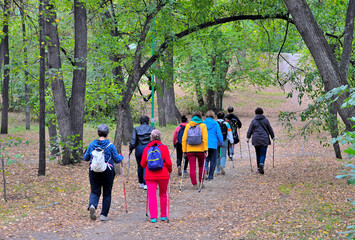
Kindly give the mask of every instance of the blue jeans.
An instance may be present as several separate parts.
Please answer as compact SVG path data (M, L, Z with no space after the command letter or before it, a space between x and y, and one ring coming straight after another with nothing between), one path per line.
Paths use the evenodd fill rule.
M207 172L209 163L210 163L209 174L208 179L213 179L213 175L215 170L216 164L217 153L217 149L213 149L209 148L208 151L208 157L206 158L205 165L205 172L206 170Z
M92 204L96 209L98 205L100 196L101 194L101 187L103 191L103 195L101 215L107 216L109 212L111 201L111 195L115 173L113 167L111 167L111 171L108 167L104 172L94 172L90 170L89 171L89 177L91 189L91 191L89 199L89 208Z
M222 147L218 147L217 151L216 172L219 173L220 173L220 167L221 165L223 169L225 169L226 157L227 156L228 140L226 139L223 143Z
M137 164L137 168L138 182L141 184L146 184L145 182L144 175L144 171L145 169L141 167L141 160L144 149L147 145L140 145L136 147L135 151L135 155Z
M269 146L253 146L255 147L257 162L258 169L261 166L259 165L264 165L265 163L266 156L267 152L267 147Z

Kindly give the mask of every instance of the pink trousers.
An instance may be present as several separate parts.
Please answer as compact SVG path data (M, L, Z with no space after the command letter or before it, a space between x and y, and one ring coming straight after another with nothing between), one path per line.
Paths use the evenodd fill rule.
M195 185L197 184L196 175L196 157L198 161L199 175L199 182L204 180L202 176L204 165L205 156L204 152L188 152L187 155L190 167L190 174L191 182L194 186Z
M157 186L159 185L160 208L160 213L161 217L167 217L167 189L169 181L168 179L163 179L165 180L146 180L148 199L148 203L150 215L150 218L156 218L158 217L157 196L156 191L157 193Z

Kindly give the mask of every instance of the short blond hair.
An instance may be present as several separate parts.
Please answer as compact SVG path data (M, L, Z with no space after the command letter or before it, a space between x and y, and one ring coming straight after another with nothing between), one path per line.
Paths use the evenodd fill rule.
M213 110L208 110L205 116L208 117L210 117L214 119L215 117L215 112L214 114Z
M151 141L156 140L162 141L161 140L161 133L158 129L154 129L151 133L150 137Z

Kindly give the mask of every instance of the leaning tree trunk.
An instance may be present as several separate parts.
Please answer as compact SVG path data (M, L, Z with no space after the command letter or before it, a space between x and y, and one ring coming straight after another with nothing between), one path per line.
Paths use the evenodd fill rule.
M48 62L49 70L51 74L50 78L53 96L55 112L56 112L58 126L61 137L62 149L62 164L66 165L74 163L72 152L73 147L72 140L73 131L72 130L70 115L70 112L66 98L66 91L61 71L60 46L56 22L56 13L54 7L49 0L45 0L46 18L46 34L49 38L48 45Z
M9 89L10 73L9 62L10 64L9 41L9 21L10 1L8 0L4 0L4 7L3 5L4 13L3 32L4 36L2 42L3 40L3 44L4 68L5 66L4 74L2 90L2 106L1 127L1 134L7 134L8 132L8 120L9 98Z
M165 103L164 99L165 95L164 93L165 89L164 82L160 77L156 76L156 82L159 87L160 88L156 88L157 95L158 111L159 123L159 127L166 127L167 122L166 124L165 107ZM155 63L155 68L158 69L160 68L159 61Z
M284 0L287 7L293 18L293 20L305 43L309 49L317 66L326 91L329 91L340 86L349 84L342 74L337 62L335 56L326 40L322 31L316 21L310 9L305 0ZM337 112L338 112L348 131L354 131L353 127L355 123L350 120L355 114L355 106L344 108L341 107L345 99L349 98L349 94L347 91L338 98L334 105ZM349 7L353 6L353 0L350 0Z
M73 133L75 137L75 145L78 150L73 152L75 152L74 159L80 163L82 152L83 133L84 119L84 110L85 94L86 86L87 64L87 15L85 6L83 2L78 0L74 0L74 24L75 38L74 61L73 79L72 88L72 94L70 110L71 121L72 125Z

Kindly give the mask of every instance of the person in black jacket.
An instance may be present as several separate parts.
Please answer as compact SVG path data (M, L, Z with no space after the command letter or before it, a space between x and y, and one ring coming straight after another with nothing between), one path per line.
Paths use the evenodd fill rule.
M234 140L234 144L232 143L229 140L228 145L228 155L230 160L233 161L234 149L234 145L235 143L236 145L239 141L238 133L238 129L241 129L242 125L241 121L239 119L233 112L234 112L234 108L231 106L230 105L227 109L228 113L225 117L225 119L229 124L231 126L233 138Z
M247 142L249 145L249 141L252 135L253 136L252 141L252 145L255 147L258 171L260 174L264 174L264 167L268 145L272 144L269 137L270 135L274 142L275 136L272 128L267 118L263 114L263 109L258 107L255 111L256 116L252 120L247 133Z
M137 165L137 171L138 177L139 187L144 189L147 190L147 187L144 178L144 170L140 165L143 152L144 149L150 141L150 137L151 133L155 128L154 127L149 125L149 117L145 115L143 115L140 119L140 123L141 125L137 127L133 130L132 136L129 147L129 155L131 154L134 149L135 149L135 154Z

